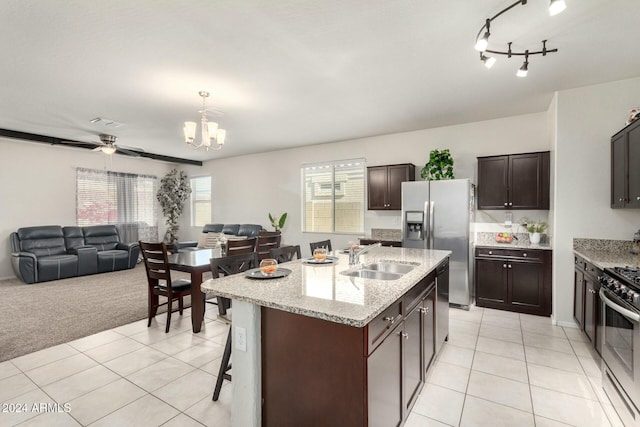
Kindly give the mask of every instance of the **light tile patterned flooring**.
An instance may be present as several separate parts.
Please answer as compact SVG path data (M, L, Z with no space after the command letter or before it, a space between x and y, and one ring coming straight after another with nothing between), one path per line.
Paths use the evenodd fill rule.
M170 333L164 334L164 315L158 317L149 329L145 320L0 363L0 401L5 410L8 404L26 404L26 412L0 412L0 426L82 426L230 426L232 384L225 382L219 402L212 402L211 397L229 326L217 319L214 308L208 310L202 333L192 334L188 309L183 317L173 315ZM474 307L469 311L450 309L450 340L443 348L429 374L427 382L405 426L622 426L600 386L599 360L593 358L585 339L577 329L554 326L545 318ZM39 412L32 409L34 404L69 404L70 412Z

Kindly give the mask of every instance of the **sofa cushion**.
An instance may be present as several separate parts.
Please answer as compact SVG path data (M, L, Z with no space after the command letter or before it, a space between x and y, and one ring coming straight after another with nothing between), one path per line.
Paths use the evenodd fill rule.
M55 255L49 256L39 257L37 261L38 269L38 282L53 280L77 276L78 263L78 259L77 255Z
M222 229L222 233L227 234L237 235L239 230L240 226L239 224L225 224L223 228Z
M83 227L83 232L86 245L95 246L99 251L114 250L120 241L117 229L114 225L102 225L98 226L93 226Z
M129 252L124 250L106 250L98 252L98 272L109 272L119 270L127 269L129 262Z
M84 237L82 227L72 226L63 227L63 232L65 244L67 250L85 245Z
M20 243L20 251L33 253L36 257L66 254L66 249L63 234L62 227L58 226L37 226L18 229L17 233Z
M218 233L222 232L224 225L225 224L206 224L203 228L202 232L205 233Z
M238 232L234 234L236 234L239 236L254 237L258 236L259 232L263 229L261 225L253 224L241 224L239 227Z

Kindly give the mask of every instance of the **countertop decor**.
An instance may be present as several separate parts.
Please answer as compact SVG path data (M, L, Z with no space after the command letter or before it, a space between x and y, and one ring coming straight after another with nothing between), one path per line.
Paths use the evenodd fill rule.
M518 249L534 249L551 250L552 246L547 235L542 235L543 238L538 245L530 242L528 233L510 233L514 238L511 243L502 243L496 242L496 238L497 233L489 232L478 232L476 235L475 246L507 248Z

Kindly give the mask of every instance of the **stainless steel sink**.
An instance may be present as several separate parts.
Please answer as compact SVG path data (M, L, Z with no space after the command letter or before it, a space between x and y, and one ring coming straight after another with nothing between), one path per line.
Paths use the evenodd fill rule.
M372 263L374 264L365 265L363 268L365 270L373 270L381 272L391 273L403 275L413 270L416 267L411 265L405 264L385 262Z
M381 280L396 280L402 277L402 274L398 274L394 273L381 271L365 269L357 269L359 270L344 271L340 273L346 276L353 277L357 277L370 279Z

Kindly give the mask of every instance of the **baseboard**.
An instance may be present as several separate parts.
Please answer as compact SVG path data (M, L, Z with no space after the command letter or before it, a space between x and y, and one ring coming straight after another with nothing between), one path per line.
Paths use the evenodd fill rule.
M557 326L574 328L578 329L578 325L574 322L576 321L568 321L570 322L564 321L559 321L552 317L552 324Z
M16 279L17 277L15 275L11 275L13 276L0 277L0 281L1 280Z

